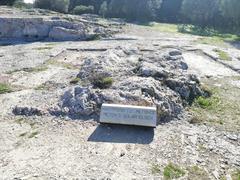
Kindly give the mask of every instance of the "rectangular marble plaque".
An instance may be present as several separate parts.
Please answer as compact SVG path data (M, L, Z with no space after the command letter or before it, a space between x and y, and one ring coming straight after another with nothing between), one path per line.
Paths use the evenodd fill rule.
M149 107L135 106L127 105L107 104L103 104L101 108L100 121L100 123L110 123L115 124L134 125L139 126L156 127L157 121L157 112L156 107Z

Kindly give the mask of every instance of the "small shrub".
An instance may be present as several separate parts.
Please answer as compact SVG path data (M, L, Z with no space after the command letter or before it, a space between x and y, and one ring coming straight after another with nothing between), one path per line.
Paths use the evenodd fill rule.
M211 98L206 98L201 96L196 99L196 103L202 108L207 108L211 106L212 104L211 100L209 99Z
M214 107L219 104L220 100L219 98L215 97L211 96L213 97L203 97L202 96L198 97L195 101L195 105L196 105L204 109L206 109Z
M110 77L104 74L94 74L93 78L90 80L92 84L96 87L100 88L101 89L106 89L112 86L113 82L113 79Z
M190 124L198 124L202 123L202 119L199 117L195 115L192 117L191 118L189 121Z
M0 83L0 94L8 93L12 92L12 91L9 85L4 83Z
M174 179L179 178L185 175L184 169L183 171L179 166L178 168L178 166L171 163L167 165L164 169L163 175L164 173L164 178L170 180L170 179Z
M73 9L72 13L76 15L86 14L90 14L94 12L94 7L92 6L87 6L79 5L81 6L77 6Z

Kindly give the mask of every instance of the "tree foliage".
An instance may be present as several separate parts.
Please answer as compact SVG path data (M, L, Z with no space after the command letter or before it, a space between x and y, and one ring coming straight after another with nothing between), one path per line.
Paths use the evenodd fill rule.
M0 0L0 5L7 5L12 6L16 0Z
M193 24L201 27L204 28L211 24L214 20L215 15L218 14L219 8L219 0L183 0L182 7L181 11L182 11L183 16L185 19L185 21L188 21Z
M230 19L230 23L234 24L239 27L240 25L240 0L221 0L220 3L221 3L220 6L223 16L227 18L229 21Z
M90 14L94 12L94 7L92 6L87 6L79 5L81 6L76 6L72 11L72 13L77 15L86 14Z
M68 12L69 0L36 0L34 4L34 7L38 8L47 9L55 11L64 13Z
M35 0L34 6L38 8L47 9L65 13L81 14L86 13L95 13L105 17L114 17L123 18L130 21L157 21L171 23L193 24L200 30L205 29L209 27L217 29L227 29L236 31L240 31L240 0ZM21 7L24 5L23 0L0 0L0 5L16 5L16 7Z

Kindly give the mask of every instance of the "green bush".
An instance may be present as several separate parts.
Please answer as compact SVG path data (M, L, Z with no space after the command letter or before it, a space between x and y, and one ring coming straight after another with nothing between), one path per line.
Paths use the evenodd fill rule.
M94 7L92 6L87 6L79 5L81 6L77 6L73 9L72 13L77 15L86 14L90 14L94 12Z

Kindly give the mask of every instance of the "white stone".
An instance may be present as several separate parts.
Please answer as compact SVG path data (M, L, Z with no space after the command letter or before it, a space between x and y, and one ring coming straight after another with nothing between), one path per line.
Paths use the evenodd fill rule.
M135 106L127 105L107 104L103 104L101 108L100 121L100 123L106 123L117 124L130 125L143 126L152 127L156 127L157 121L157 111L156 107L149 107Z

